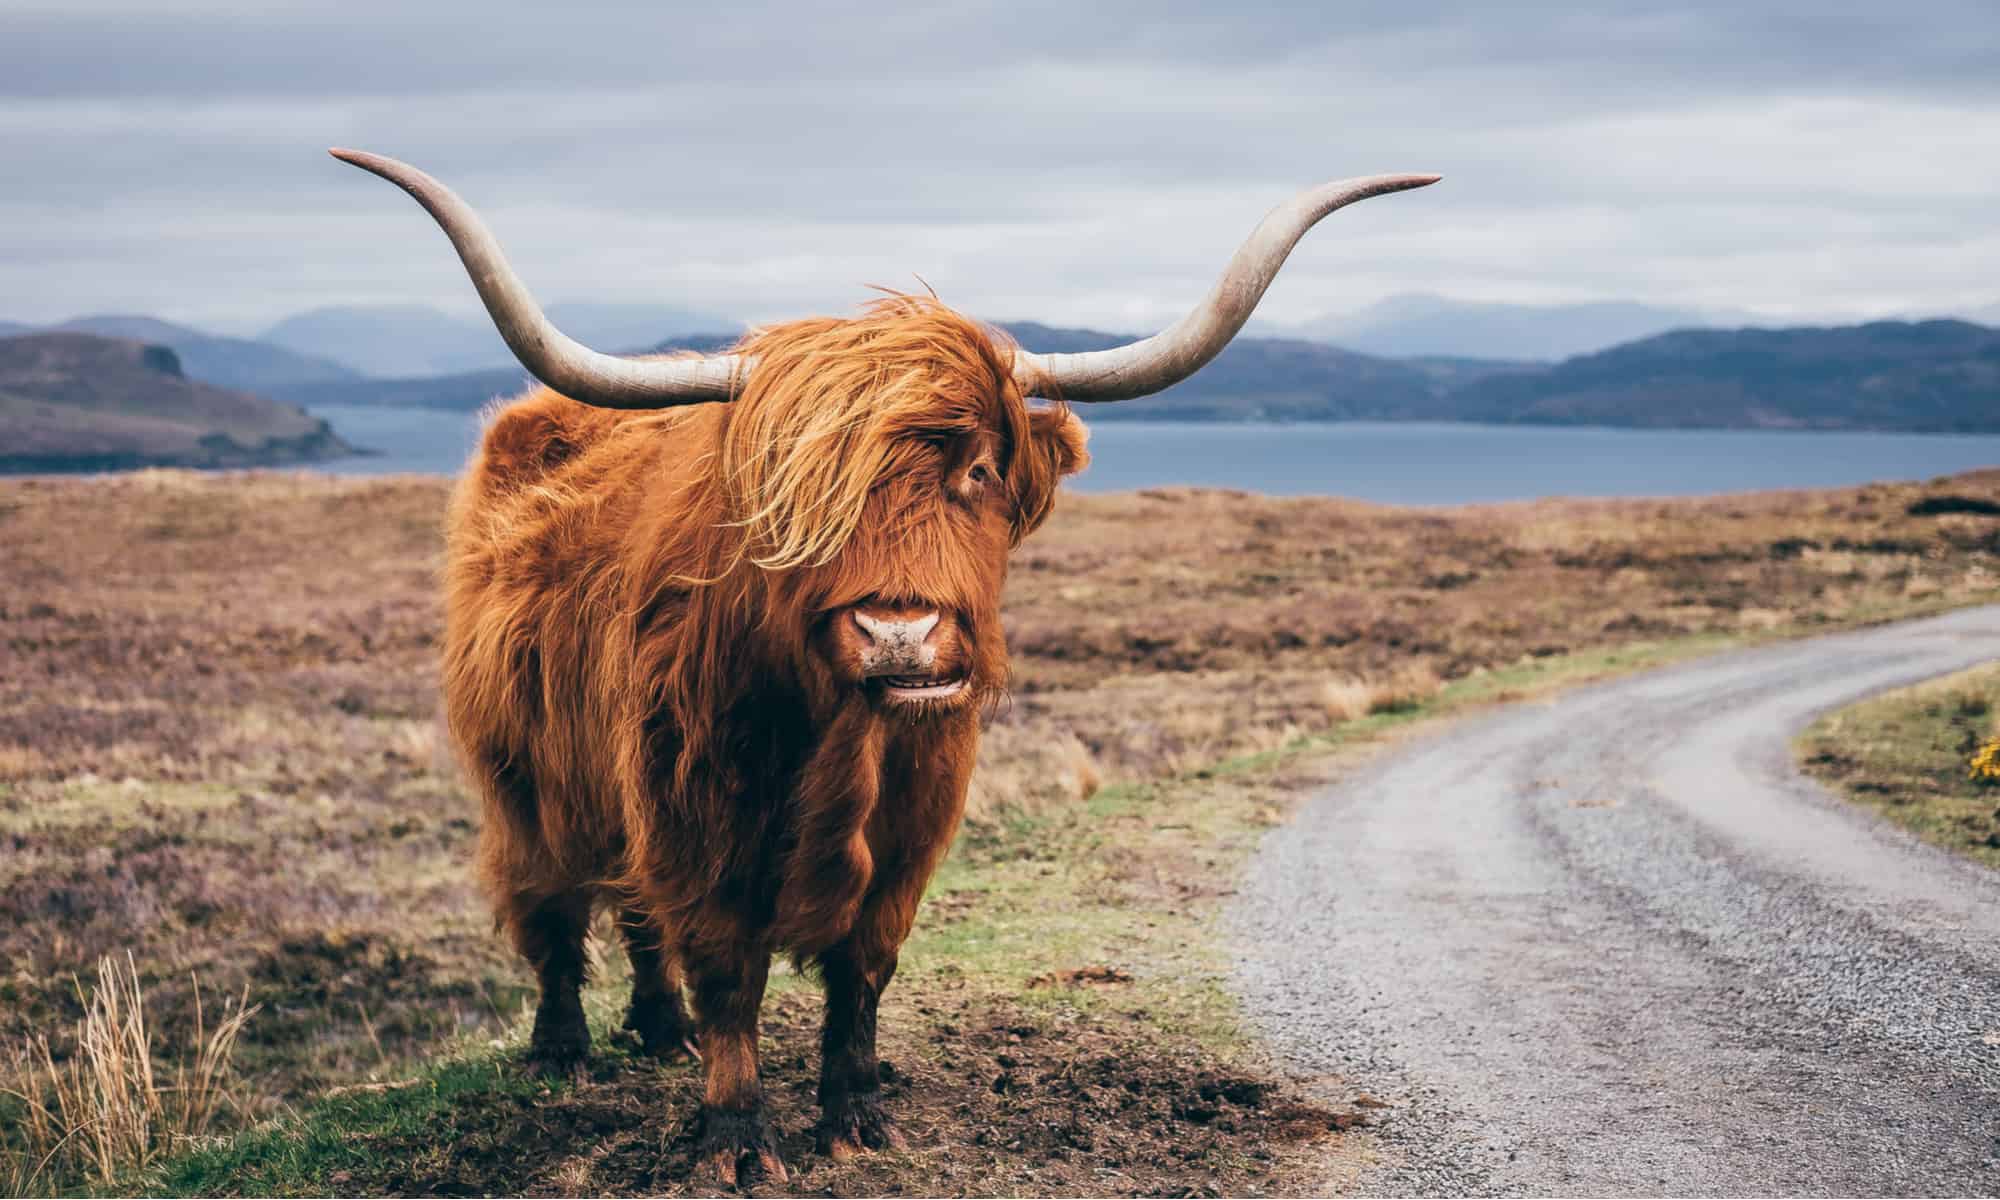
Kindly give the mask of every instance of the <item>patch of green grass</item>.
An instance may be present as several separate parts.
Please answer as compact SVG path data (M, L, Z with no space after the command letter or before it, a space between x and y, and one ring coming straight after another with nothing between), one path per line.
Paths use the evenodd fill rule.
M235 791L219 784L89 779L68 781L52 796L16 810L0 808L0 833L26 833L91 826L113 830L150 827L162 813L194 815L224 811L235 801ZM0 783L0 800L6 799L8 786Z
M1796 750L1804 768L1843 795L1930 842L2000 869L2000 786L1973 778L1969 763L1980 747L2000 737L2000 662L1873 697L1821 717L1797 739Z
M320 1099L300 1119L275 1122L179 1158L134 1190L144 1193L181 1196L222 1195L332 1195L341 1193L340 1173L369 1167L366 1138L388 1135L418 1135L441 1144L481 1133L477 1128L459 1129L454 1110L471 1095L530 1098L565 1086L525 1075L491 1052L441 1062L408 1081L371 1090L352 1090Z
M487 1117L460 1117L469 1100L534 1102L571 1090L570 1080L544 1078L524 1071L518 1061L531 1021L531 998L522 1005L503 1037L461 1038L449 1043L422 1069L401 1079L362 1083L334 1089L297 1114L282 1117L172 1159L142 1178L127 1181L129 1194L280 1196L341 1195L343 1172L363 1173L374 1167L372 1145L406 1137L441 1146L489 1135ZM601 975L583 995L593 1039L593 1071L612 1074L630 1065L631 1057L614 1038L629 989L629 972L622 955L607 956ZM774 991L797 986L797 978L774 972Z

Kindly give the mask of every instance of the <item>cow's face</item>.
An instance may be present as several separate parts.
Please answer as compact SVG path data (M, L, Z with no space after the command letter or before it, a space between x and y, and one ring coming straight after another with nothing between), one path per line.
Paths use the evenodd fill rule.
M880 711L896 718L928 717L967 707L1005 687L1007 662L998 614L1008 552L1047 515L1057 481L1085 464L1084 428L1067 409L1018 410L1020 419L983 424L975 429L910 429L896 466L871 494L855 536L832 563L802 580L812 591L810 649L835 691L860 696Z
M1084 427L1063 405L1029 409L1011 375L1012 352L978 326L933 303L904 301L858 321L790 326L746 347L758 360L748 393L731 408L720 470L733 488L751 559L764 568L763 658L794 673L820 713L862 702L891 719L922 719L966 710L1006 686L1006 656L998 615L1008 553L1048 515L1059 480L1086 464Z

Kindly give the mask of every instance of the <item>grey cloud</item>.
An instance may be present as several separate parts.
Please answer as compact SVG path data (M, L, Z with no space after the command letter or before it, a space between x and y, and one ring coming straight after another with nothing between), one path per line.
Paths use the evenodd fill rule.
M1414 78L1479 72L1516 81L1550 72L1557 89L1593 85L1615 91L1673 80L1715 88L1820 87L1914 91L1998 86L1991 8L1979 0L1892 6L1847 3L1508 4L1306 3L1220 6L1204 2L966 3L871 8L763 3L691 6L642 2L496 6L489 1L161 4L77 2L13 7L0 16L0 37L24 50L0 90L17 96L411 95L484 89L530 78L552 86L593 86L607 80L803 85L956 78L964 72L1037 62L1250 66L1292 59L1351 69L1392 58Z
M310 304L403 299L469 305L447 247L403 196L323 156L333 142L392 152L433 170L489 212L531 280L551 297L657 298L754 317L851 306L864 283L927 278L975 312L1136 327L1162 319L1193 297L1260 211L1294 187L1334 175L1405 169L1443 170L1445 186L1342 213L1311 238L1266 307L1288 320L1414 288L1496 299L1639 298L1796 311L1861 312L1990 304L1991 201L2000 184L1990 133L2000 112L2000 58L1990 5L1486 5L1417 13L1415 5L914 5L860 10L752 5L702 12L650 5L74 3L0 11L0 141L8 146L10 186L0 192L0 317L53 318L88 309L144 308L243 327Z

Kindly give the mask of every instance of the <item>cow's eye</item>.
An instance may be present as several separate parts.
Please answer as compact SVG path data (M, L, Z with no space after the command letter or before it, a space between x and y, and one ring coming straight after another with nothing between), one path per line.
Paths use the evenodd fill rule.
M975 485L984 486L993 481L992 470L985 463L977 463L970 470L968 474L968 480Z

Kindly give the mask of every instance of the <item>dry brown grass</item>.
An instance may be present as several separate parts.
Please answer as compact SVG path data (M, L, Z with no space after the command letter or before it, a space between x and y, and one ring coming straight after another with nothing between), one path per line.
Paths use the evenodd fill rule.
M87 1180L107 1187L160 1156L206 1137L220 1112L236 1105L227 1087L235 1043L257 1009L238 1002L208 1031L197 988L191 1055L177 1060L165 1074L156 1069L154 1039L146 1019L144 996L135 962L129 957L102 957L81 1019L60 1060L46 1037L38 1036L18 1050L0 1082L0 1091L20 1108L17 1144L4 1147L7 1195L32 1195L43 1180Z
M1376 714L1414 710L1443 690L1444 682L1427 662L1419 660L1397 665L1383 677L1376 679L1342 676L1326 681L1319 690L1320 706L1329 724L1340 724Z
M1366 681L1351 677L1340 677L1326 682L1321 689L1321 706L1329 723L1338 724L1360 719L1374 711L1375 687Z
M465 868L476 821L436 729L436 585L444 480L151 472L105 479L0 481L0 964L0 1046L73 1026L87 1011L70 981L106 954L132 950L160 1052L186 1055L195 1041L190 972L267 1007L241 1037L239 1094L252 1115L370 1078L458 1034L490 1034L517 1013L527 982L491 930ZM1438 685L1548 656L1668 638L1822 628L1994 596L2000 583L2000 520L1970 514L1910 515L1913 501L1946 493L2000 500L2000 471L1931 482L1667 501L1551 501L1436 511L1170 488L1123 496L1065 496L1051 522L1018 553L1004 608L1016 668L1012 696L994 715L976 775L973 820L982 837L1004 836L1010 817L1072 808L1101 786L1154 780L1420 698Z
M1009 815L1038 816L1052 809L1073 805L1089 799L1103 783L1102 775L1089 749L1074 735L1045 723L1038 726L1006 722L992 726L982 741L979 763L968 800L967 819L975 824L995 822Z
M1370 713L1413 711L1435 695L1443 688L1443 681L1429 663L1420 660L1398 665L1385 680L1373 685L1369 708Z

